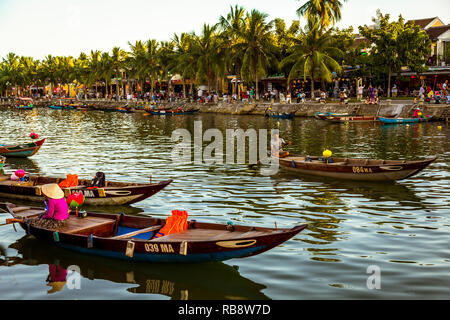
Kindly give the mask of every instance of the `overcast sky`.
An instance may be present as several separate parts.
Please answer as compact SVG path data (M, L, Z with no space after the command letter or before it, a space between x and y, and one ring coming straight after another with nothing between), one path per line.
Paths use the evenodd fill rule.
M8 52L40 59L44 58L47 54L58 55L71 55L77 57L82 52L88 53L92 50L110 51L115 45L128 50L128 43L146 39L170 40L174 33L189 32L194 31L199 33L204 23L215 24L221 15L226 15L235 4L242 6L248 10L255 9L269 14L270 19L283 18L288 26L296 18L296 9L307 0L243 0L239 1L217 0L168 0L164 1L146 0L0 0L0 58L4 58ZM371 24L378 8L384 13L390 13L394 20L400 13L406 19L417 19L439 16L445 24L450 23L450 0L434 0L426 2L422 0L347 0L342 7L342 20L337 26L341 28L353 26L357 32L358 25Z

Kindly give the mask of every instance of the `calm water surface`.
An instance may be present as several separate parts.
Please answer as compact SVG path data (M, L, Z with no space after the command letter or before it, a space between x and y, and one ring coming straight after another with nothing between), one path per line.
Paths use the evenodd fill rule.
M133 263L83 255L49 246L32 237L27 237L22 229L9 226L0 227L0 299L310 299L441 299L450 297L450 126L444 123L432 123L388 126L372 123L350 124L328 124L315 119L274 120L258 116L240 116L205 114L190 116L146 116L139 114L67 111L40 109L20 112L5 108L0 110L1 144L30 141L28 134L34 131L47 139L40 151L30 159L8 159L5 169L8 173L20 168L34 174L61 176L71 173L89 179L98 171L103 171L110 180L144 182L174 179L173 183L153 197L131 206L115 208L114 212L165 217L174 209L188 210L190 218L200 221L268 226L290 227L297 224L310 223L308 228L286 243L268 252L252 257L216 263L181 265ZM172 130L183 127L193 132L194 121L202 121L203 129L216 128L223 132L227 129L275 128L278 120L282 138L293 141L288 150L293 153L320 154L324 148L329 147L336 156L411 160L439 154L438 160L416 176L391 184L358 183L294 175L282 172L272 176L262 176L258 169L236 164L213 165L197 164L173 165L170 154L176 143L171 141ZM49 269L57 267L64 269L71 265L79 266L81 275L80 289L69 289L66 285L54 291L48 284ZM370 290L367 286L368 266L378 266L381 272L381 289ZM9 216L0 212L0 223Z

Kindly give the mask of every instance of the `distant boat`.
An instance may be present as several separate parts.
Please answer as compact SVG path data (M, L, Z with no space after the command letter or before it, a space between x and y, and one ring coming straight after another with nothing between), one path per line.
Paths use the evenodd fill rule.
M30 110L34 108L33 101L31 98L27 98L19 97L21 98L17 98L17 101L15 105L18 110Z
M38 141L34 142L16 145L1 145L0 143L0 156L11 157L20 157L22 158L31 156L38 152L38 151L43 144L45 140L46 139L43 139Z
M293 113L266 113L265 116L268 117L272 118L287 119L293 119L295 115L295 112L291 112Z
M199 109L194 109L196 110L190 110L186 111L180 110L158 110L150 111L152 115L184 115L193 114L199 112Z
M422 118L392 118L378 117L379 120L383 123L393 124L410 123L416 123L427 122L431 120L433 116L428 116L430 117Z
M392 160L360 159L356 158L346 158L332 157L328 163L325 158L299 155L290 155L287 157L279 158L280 167L291 172L327 177L331 179L342 179L360 181L385 182L405 179L414 175L425 169L428 165L436 160L436 156L425 160L412 161Z
M330 122L369 122L378 121L377 117L375 116L352 115L329 115L327 116L318 116L319 119Z

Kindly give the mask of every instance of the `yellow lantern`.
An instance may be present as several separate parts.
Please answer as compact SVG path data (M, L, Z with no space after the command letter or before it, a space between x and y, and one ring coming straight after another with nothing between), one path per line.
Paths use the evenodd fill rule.
M323 151L323 156L327 158L331 157L332 156L332 152L329 150L327 149Z

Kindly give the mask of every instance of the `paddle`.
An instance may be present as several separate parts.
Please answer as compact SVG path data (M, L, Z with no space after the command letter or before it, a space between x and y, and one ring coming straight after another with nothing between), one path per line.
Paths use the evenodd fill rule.
M6 218L6 223L2 224L0 224L0 226L3 226L15 223L22 223L23 221L22 219L12 218L8 218L7 220Z

